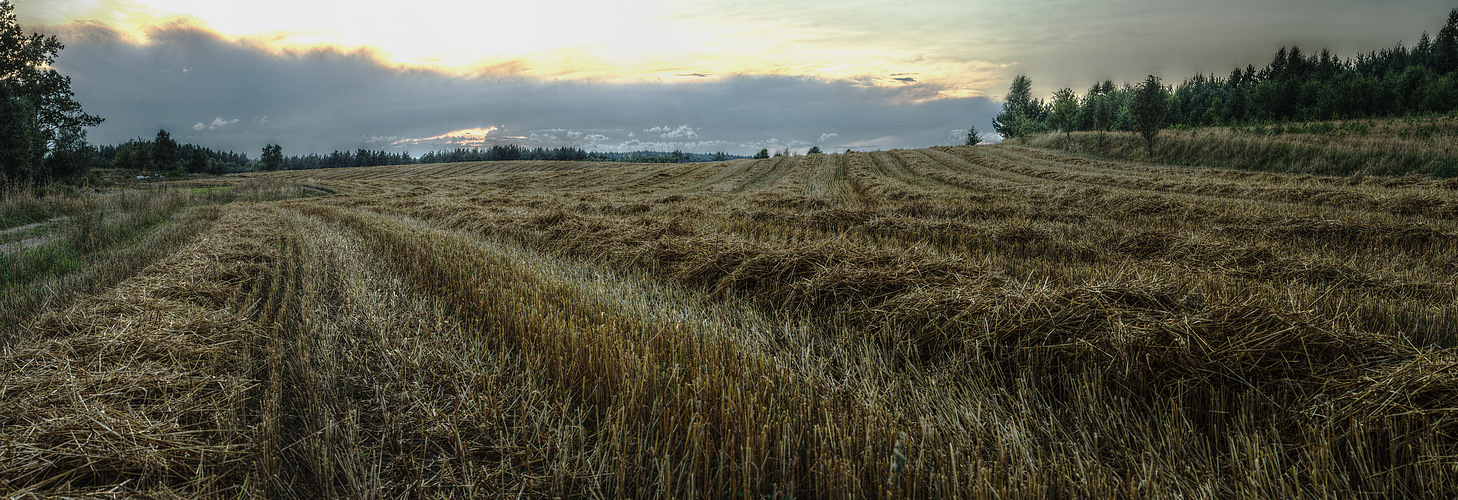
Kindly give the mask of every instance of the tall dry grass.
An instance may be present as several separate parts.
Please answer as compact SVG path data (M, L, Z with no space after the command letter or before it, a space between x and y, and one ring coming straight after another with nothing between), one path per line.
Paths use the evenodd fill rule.
M1133 133L1114 132L1102 136L1095 132L1075 132L1068 140L1062 133L1030 138L1025 144L1042 148L1065 150L1121 161L1143 161L1270 172L1344 176L1356 174L1388 176L1419 174L1449 179L1458 175L1458 117L1420 117L1238 127L1212 127L1184 130L1166 129L1156 137L1154 158L1149 157L1143 137Z
M238 201L273 201L303 197L312 194L303 186L274 180L258 180L231 184L227 189L201 190L182 183L147 189L120 189L103 191L61 190L42 196L31 190L13 191L0 198L0 210L9 228L39 222L41 226L6 240L6 249L0 253L0 342L17 335L25 335L24 326L40 311L64 307L74 297L101 292L174 252L204 230L221 214L217 206Z

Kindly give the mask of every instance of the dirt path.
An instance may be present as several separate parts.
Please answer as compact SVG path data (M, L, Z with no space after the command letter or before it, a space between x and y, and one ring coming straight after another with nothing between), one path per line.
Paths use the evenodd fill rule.
M5 243L0 243L0 253L8 253L24 251L53 241L58 237L54 234L45 234L38 236ZM59 217L39 222L11 228L0 230L0 237L11 234L21 233L39 228L57 222L65 221L66 217Z
M66 218L62 217L60 218L56 218L16 227L0 230L0 236L8 234L17 233L26 231L44 226L53 222L58 222L63 220Z
M57 239L57 235L51 234L41 236L12 242L0 244L0 254L25 251L51 242Z

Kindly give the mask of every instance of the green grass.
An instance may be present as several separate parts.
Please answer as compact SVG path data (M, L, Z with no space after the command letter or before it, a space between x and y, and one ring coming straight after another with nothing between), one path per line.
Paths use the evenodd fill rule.
M0 229L6 229L48 220L57 214L63 201L61 197L45 197L36 195L33 190L26 187L13 186L4 190L0 190Z
M55 237L32 247L0 253L0 341L23 330L33 314L66 302L77 294L93 292L115 284L172 252L205 228L217 217L216 206L243 201L271 201L306 197L310 191L293 184L273 181L251 181L235 186L174 187L166 184L99 195L75 192L59 192L37 195L34 190L13 190L0 196L0 211L7 228L63 217L64 221L0 236L0 244L51 234Z
M41 278L73 272L81 266L80 255L58 244L46 244L23 251L9 254L0 254L0 289L10 290L13 288L20 289L33 284Z
M50 223L21 231L11 231L0 234L0 245L39 237L54 233L57 229L58 225L54 223Z

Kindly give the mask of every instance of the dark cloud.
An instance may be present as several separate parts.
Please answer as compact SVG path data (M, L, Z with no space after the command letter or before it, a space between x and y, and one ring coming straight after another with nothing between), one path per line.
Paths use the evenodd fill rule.
M908 84L917 82L916 78L906 77L897 77L892 79L899 82Z
M198 28L177 26L151 31L149 45L127 44L118 34L94 25L47 30L60 35L67 46L55 66L72 78L76 97L89 111L108 120L89 134L93 143L111 144L168 130L177 140L254 154L267 143L280 143L290 155L361 148L406 149L417 154L437 148L513 143L534 147L574 146L597 150L657 149L750 154L766 147L879 148L928 146L947 143L946 130L974 125L987 130L999 106L987 98L933 100L938 89L927 86L875 87L854 82L787 76L742 76L699 80L691 84L598 84L587 82L453 77L432 72L389 68L367 52L314 51L280 54L224 40ZM478 128L484 133L449 137L445 133Z
M1410 48L1424 30L1435 35L1455 5L1451 0L1405 0L1390 2L1359 0L1232 0L1212 1L1116 0L1104 2L1049 1L996 15L979 17L969 31L987 30L998 35L980 41L985 50L1007 56L1011 72L1031 76L1036 93L1048 95L1060 87L1071 87L1080 92L1102 79L1136 82L1151 74L1177 82L1197 72L1226 75L1235 67L1266 66L1280 46L1299 46L1307 53L1318 53L1323 47L1344 58L1405 43ZM1001 96L1011 81L1010 77L990 93Z

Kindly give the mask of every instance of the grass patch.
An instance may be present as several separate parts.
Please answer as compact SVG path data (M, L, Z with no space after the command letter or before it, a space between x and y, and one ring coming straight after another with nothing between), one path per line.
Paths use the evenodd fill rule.
M56 216L66 219L30 230L4 235L0 243L12 243L39 236L54 235L30 248L16 247L0 254L0 340L23 333L31 317L42 310L62 304L79 293L91 293L118 282L178 248L219 215L216 210L205 210L234 202L276 201L308 196L309 191L291 183L264 180L241 183L237 185L196 188L164 184L149 188L95 193L68 191L39 196L30 191L11 191L0 203L13 215L10 220L40 222Z
M1417 174L1438 178L1458 178L1458 118L1428 117L1406 119L1304 123L1164 130L1154 139L1154 157L1149 156L1143 138L1133 133L1116 132L1103 135L1093 132L1076 132L1070 135L1052 134L1026 139L1025 145L1061 150L1119 161L1148 161L1168 164L1224 168L1265 172L1343 176L1355 175L1399 176Z
M0 232L0 245L44 236L55 232L58 226L55 222L46 224L42 224L32 228L23 230L17 230L14 228Z

